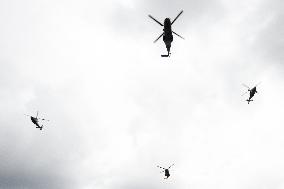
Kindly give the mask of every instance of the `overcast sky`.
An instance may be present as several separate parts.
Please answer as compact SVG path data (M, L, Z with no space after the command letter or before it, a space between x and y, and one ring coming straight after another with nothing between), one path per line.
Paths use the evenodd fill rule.
M282 0L181 0L177 1L163 0L112 0L108 1L72 0L25 0L1 0L0 5L0 184L0 189L179 189L284 189L284 118L283 114L284 100L284 14L284 4ZM162 22L167 17L173 19L181 10L185 11L173 26L174 31L185 37L186 41L174 36L171 58L160 58L166 51L163 41L153 42L162 32L162 28L146 16L150 14ZM51 120L42 131L38 130L24 114L35 115L37 110L43 117ZM247 90L241 84L252 86L259 82L263 82L258 86L258 92L249 106L246 102L247 96L240 95ZM169 180L164 180L156 165L166 167L174 163Z

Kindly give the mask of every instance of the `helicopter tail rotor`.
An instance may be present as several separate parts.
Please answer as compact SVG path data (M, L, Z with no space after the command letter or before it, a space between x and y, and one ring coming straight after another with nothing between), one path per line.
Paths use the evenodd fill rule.
M170 57L171 53L169 50L167 55L161 55L161 57Z
M171 53L169 53L169 51L167 55L161 55L161 57L170 57Z
M250 99L245 100L249 103L248 104L252 101L254 100L251 99Z

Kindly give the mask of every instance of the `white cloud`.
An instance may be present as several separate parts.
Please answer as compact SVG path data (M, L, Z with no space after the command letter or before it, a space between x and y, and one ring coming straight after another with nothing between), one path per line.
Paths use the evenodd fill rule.
M282 85L282 52L277 50L282 48L281 23L283 17L277 5L281 5L280 1L251 1L246 2L230 1L113 1L105 2L77 1L21 2L17 1L1 3L0 59L1 63L0 78L1 141L0 150L1 169L6 171L0 173L0 187L5 188L179 188L281 188L283 162L282 118L281 114L283 90ZM162 59L159 55L166 51L162 41L152 44L153 40L162 30L146 16L150 14L160 19L166 16L173 18L182 8L185 11L173 28L187 39L185 41L175 38L172 47L172 58ZM38 109L43 117L51 119L42 132L35 129L30 121L24 117L23 113L34 114ZM261 81L255 100L248 106L240 95L246 90L240 84L244 82L251 86ZM166 166L175 163L170 179L165 182L156 165ZM275 34L270 38L266 38L270 33Z

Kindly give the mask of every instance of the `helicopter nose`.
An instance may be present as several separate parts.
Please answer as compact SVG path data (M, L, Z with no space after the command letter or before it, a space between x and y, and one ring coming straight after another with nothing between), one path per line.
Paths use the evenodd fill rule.
M165 26L171 23L170 18L166 18L164 21L164 24Z

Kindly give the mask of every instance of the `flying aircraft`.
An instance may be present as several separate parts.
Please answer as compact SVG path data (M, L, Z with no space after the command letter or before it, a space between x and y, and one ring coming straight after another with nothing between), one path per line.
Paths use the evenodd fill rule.
M163 171L159 173L163 173L164 171L165 175L165 178L163 179L168 179L169 175L170 177L169 169L175 164L173 164L168 168L164 168L160 166L156 166L159 168L163 169Z
M25 115L29 117L30 117L31 120L36 126L37 129L38 127L41 131L43 129L43 125L40 126L39 124L39 120L48 121L50 121L42 118L39 118L38 115L38 110L37 113L36 117L31 116L26 114L23 115Z
M248 104L252 101L254 100L252 100L253 96L257 93L256 87L261 83L259 83L256 85L252 88L251 88L244 84L241 84L245 87L248 88L248 92L247 90L242 96L249 92L249 94L250 94L248 99L246 100L248 103Z
M177 19L183 12L183 9L176 17L172 22L171 22L170 18L166 18L164 21L164 25L152 16L151 15L147 15L157 23L163 27L164 27L163 32L154 42L155 44L163 35L163 40L166 46L168 54L166 55L160 55L163 57L170 57L171 51L170 53L171 44L173 41L173 34L174 34L179 37L183 39L184 39L183 37L176 33L177 32L172 31L172 26Z

